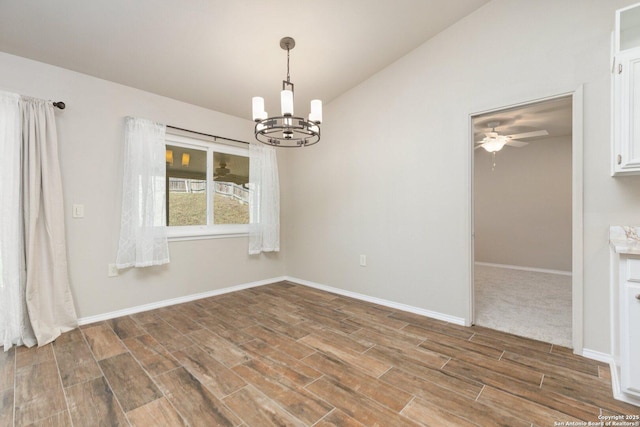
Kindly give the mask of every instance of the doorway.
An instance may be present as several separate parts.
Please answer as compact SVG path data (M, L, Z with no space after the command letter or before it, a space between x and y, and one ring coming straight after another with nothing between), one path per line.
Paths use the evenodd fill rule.
M581 327L581 266L575 276L576 266L582 263L581 254L575 248L581 245L582 210L581 187L581 132L574 132L575 123L581 122L581 90L572 93L471 115L472 143L471 167L472 173L472 280L471 323L567 347L581 350L581 334L575 334Z

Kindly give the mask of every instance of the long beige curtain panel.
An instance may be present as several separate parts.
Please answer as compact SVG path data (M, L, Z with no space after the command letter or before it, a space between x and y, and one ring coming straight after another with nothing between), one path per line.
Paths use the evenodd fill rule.
M0 343L6 352L14 345L44 345L56 339L61 333L77 328L77 317L70 289L67 266L62 187L58 154L57 133L52 102L0 91Z

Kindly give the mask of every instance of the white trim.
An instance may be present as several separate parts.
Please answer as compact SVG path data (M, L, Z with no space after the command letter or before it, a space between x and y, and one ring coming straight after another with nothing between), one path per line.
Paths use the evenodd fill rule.
M83 317L78 319L78 323L80 326L88 324L165 307L246 289L286 281L314 288L328 292L353 298L412 313L458 325L465 326L463 318L453 316L391 301L365 295L289 276L277 277L224 288L155 302L92 316Z
M361 300L404 311L440 320L459 325L465 326L463 317L461 318L391 301L365 295L301 279L288 276L277 277L205 292L155 302L92 316L84 317L78 319L78 325L84 325L138 313L164 307L188 302L250 288L262 286L283 281L288 281L294 283Z
M481 262L476 262L473 264L477 265L491 267L509 269L527 271L544 273L560 275L568 276L572 276L572 271L563 271L559 270L545 269L530 267L510 265L500 264Z
M615 362L619 357L619 345L618 341L619 331L618 319L619 313L617 309L619 296L618 289L619 264L620 258L619 254L610 246L609 249L609 291L610 329L610 351L613 356Z
M616 366L615 359L611 354L604 353L588 349L583 349L581 353L575 353L589 359L595 360L609 364L613 397L618 400L637 406L640 406L640 400L621 391L620 375L619 368Z
M366 295L349 291L297 278L293 277L285 276L285 280L294 283L345 296L364 301L373 303L392 308L440 320L465 327L465 319L408 305Z
M155 302L92 316L84 317L78 319L79 326L88 324L111 319L164 307L188 302L200 299L224 294L250 288L262 286L286 280L285 276L262 280L234 286L214 290Z
M513 108L539 102L571 96L572 100L572 344L574 353L579 354L583 351L584 340L584 308L583 281L584 258L583 193L584 184L583 174L583 84L574 89L566 92L518 103L471 113L468 122L470 143L468 144L469 156L470 189L468 201L469 205L468 212L471 217L468 222L471 226L469 242L470 247L469 252L473 257L474 252L474 227L473 220L474 210L473 171L474 167L473 118L484 114ZM474 263L474 258L471 258L469 262L471 273L469 284L470 299L469 316L469 325L474 323L474 279L473 275Z
M583 148L583 123L584 119L583 106L583 85L581 85L572 93L572 274L572 344L574 353L583 353L584 339L584 297L583 293L584 279L584 229L583 220L584 210L583 193L584 189L583 166L584 161Z
M174 226L170 225L166 227L168 241L180 241L225 238L245 237L249 235L249 224L213 224L212 200L214 196L213 175L214 168L213 157L214 153L224 153L249 158L249 146L243 147L222 143L215 139L196 134L188 136L180 134L166 133L165 138L165 146L172 146L202 151L206 153L206 217L207 224L188 226Z
M609 354L600 352L593 350L587 349L583 349L580 355L586 358L602 362L607 363L611 366L615 366L613 361L613 357Z
M620 375L619 368L616 367L614 357L608 354L587 349L584 349L581 354L583 357L603 362L608 363L610 367L613 396L616 399L636 406L640 406L640 400L621 391Z
M468 142L470 140L467 160L468 164L467 169L469 176L467 177L468 183L467 211L469 212L467 236L470 236L469 240L468 257L468 267L469 273L468 282L469 290L467 302L467 317L465 320L465 326L472 326L475 321L475 234L475 164L474 129L473 125L474 115L470 114L467 121L468 127Z
M173 226L167 227L167 237L169 242L176 241L199 240L205 239L224 238L248 237L249 233L249 224L221 224L214 226Z

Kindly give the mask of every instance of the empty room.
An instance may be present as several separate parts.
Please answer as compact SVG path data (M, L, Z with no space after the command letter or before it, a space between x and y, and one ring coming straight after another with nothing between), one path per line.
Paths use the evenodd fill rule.
M561 97L480 115L473 118L474 136L474 302L474 324L572 348L572 97ZM500 147L500 138L506 138L506 143Z
M637 122L635 71L640 55L640 7L632 0L510 0L280 1L27 0L0 4L0 426L112 426L493 426L640 425L640 134L633 129Z

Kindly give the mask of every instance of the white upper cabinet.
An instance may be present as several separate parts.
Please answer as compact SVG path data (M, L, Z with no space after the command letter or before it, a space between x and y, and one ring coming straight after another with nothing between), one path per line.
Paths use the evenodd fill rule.
M612 95L613 103L612 107L613 117L612 175L640 174L640 3L639 3L617 11L614 46Z
M616 52L620 52L640 47L640 3L638 3L619 10L616 13Z

